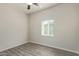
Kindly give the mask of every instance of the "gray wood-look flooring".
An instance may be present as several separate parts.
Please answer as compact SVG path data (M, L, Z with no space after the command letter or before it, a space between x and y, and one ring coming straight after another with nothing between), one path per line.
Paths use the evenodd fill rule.
M28 43L21 45L7 50L2 52L0 52L0 56L78 56L78 54L66 51L58 49L45 46L33 43Z

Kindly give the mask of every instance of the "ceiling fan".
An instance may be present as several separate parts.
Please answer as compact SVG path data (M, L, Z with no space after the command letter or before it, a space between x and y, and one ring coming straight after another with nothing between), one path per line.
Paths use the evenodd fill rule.
M39 6L39 4L37 3L27 3L27 9L30 10L32 5Z

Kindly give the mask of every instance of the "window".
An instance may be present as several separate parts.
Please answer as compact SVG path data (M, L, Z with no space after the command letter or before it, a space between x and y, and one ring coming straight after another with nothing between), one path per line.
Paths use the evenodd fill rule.
M41 34L44 36L53 36L53 28L54 20L47 20L42 22L42 27Z

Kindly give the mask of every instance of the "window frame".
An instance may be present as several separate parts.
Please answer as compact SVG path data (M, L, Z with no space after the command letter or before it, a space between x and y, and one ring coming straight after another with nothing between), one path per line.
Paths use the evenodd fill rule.
M50 33L49 29L50 31L50 25L51 23L53 27L54 21L55 20L46 20L42 22L42 26L41 33L42 36L52 36L53 38L54 34L52 33L51 35ZM47 34L45 34L45 27L44 29L45 25L49 25L48 26ZM53 30L52 29L52 31L53 31Z

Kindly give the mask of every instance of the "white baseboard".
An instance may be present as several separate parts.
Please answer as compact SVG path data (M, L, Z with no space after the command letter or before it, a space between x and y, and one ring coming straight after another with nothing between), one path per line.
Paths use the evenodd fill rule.
M25 43L21 43L10 47L0 50L0 52L13 48L14 48L21 45L28 43L29 42L23 42Z
M52 46L45 44L37 42L32 42L32 41L30 42L34 43L46 46L55 48L67 51L78 54L79 56L79 52L77 51L72 50L59 47L53 46Z

